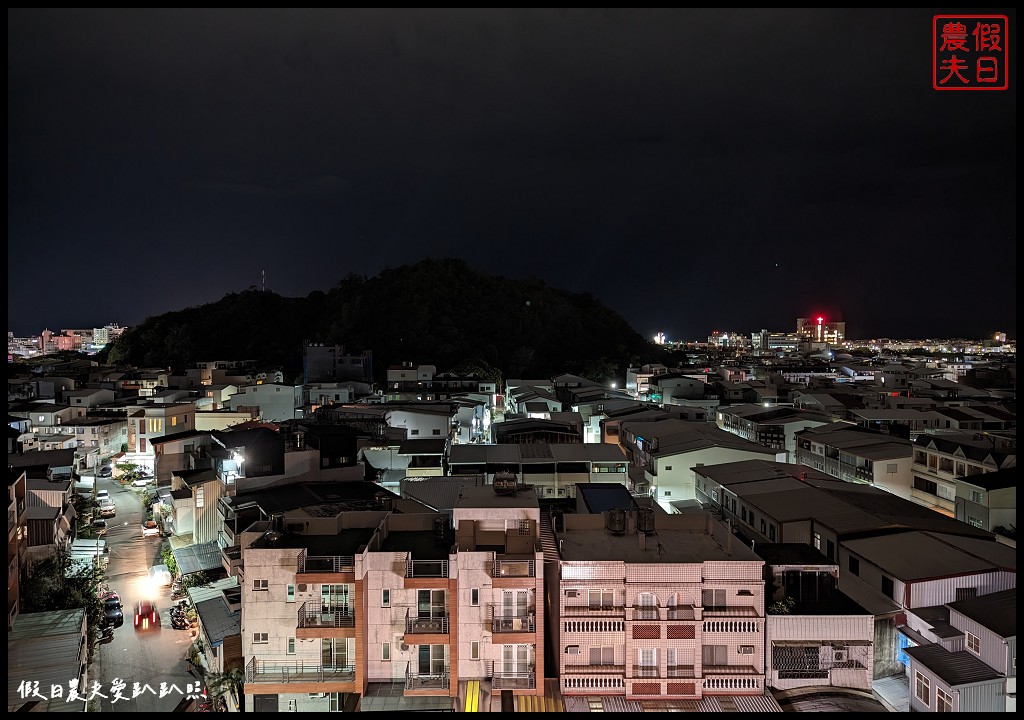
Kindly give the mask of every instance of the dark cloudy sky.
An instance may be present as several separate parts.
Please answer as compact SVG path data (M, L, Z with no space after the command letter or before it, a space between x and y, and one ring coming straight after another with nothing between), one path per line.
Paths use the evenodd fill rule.
M462 257L478 270L515 278L537 277L556 287L595 294L648 337L661 330L671 338L704 338L713 330L794 330L797 317L819 312L846 321L849 337L985 336L1000 329L1016 337L1015 13L1010 15L1010 90L1003 92L936 92L932 83L932 10L481 10L8 10L8 194L9 326L18 336L58 328L139 323L144 317L209 302L261 283L288 297L329 289L350 272L369 275L431 256Z

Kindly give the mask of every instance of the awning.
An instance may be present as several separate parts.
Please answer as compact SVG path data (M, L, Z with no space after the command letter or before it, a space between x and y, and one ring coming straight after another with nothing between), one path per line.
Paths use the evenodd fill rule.
M211 541L206 543L190 545L171 549L180 574L185 575L201 571L222 567L221 553L217 541Z

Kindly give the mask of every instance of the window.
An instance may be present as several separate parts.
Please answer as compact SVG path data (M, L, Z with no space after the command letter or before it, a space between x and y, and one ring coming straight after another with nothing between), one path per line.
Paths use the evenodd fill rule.
M471 593L470 602L471 606L479 606L479 588L472 588Z
M386 662L391 660L391 642L383 642L381 650L381 660Z
M287 584L287 595L286 602L295 602L295 586L292 584Z
M667 471L672 471L672 466L666 466L665 469Z
M440 429L433 429L432 432L433 435L438 436L440 435Z
M976 655L980 655L980 638L972 633L968 632L966 634L966 646L969 651Z
M774 542L776 539L776 528L774 525L770 525L772 526L769 526L769 539Z
M268 633L253 633L253 644L267 644L269 641L268 637Z
M753 655L755 651L754 645L741 645L737 648L739 654L744 655Z
M296 638L292 637L287 637L287 645L286 654L293 655L296 653Z
M859 559L851 555L848 559L848 568L850 573L854 575L859 575Z
M419 435L419 429L414 429L410 430L410 435L416 436L414 435Z
M390 589L382 589L381 594L381 607L387 608L390 607Z
M977 503L979 504L983 502L983 493L979 491L973 491L973 489L970 493L971 502Z
M610 609L614 608L614 590L589 590L589 600L588 604L590 609L596 610L605 609Z
M472 641L470 648L470 660L478 660L480 656L479 651L479 641Z
M762 535L766 535L767 533L767 525L766 521L763 517L760 522L760 530Z
M963 587L956 589L956 601L960 601L977 597L977 587Z
M577 655L580 653L580 645L567 645L565 651L566 654L570 654Z
M269 581L265 579L253 579L253 591L269 591Z
M204 488L198 487L195 492L195 507L200 508L204 507L205 498L204 497Z
M917 699L926 705L930 706L930 686L928 678L923 675L918 671L915 671L915 695Z
M881 590L886 596L890 598L894 598L894 581L890 578L886 576L882 576L881 581Z
M936 690L936 712L952 712L952 697L941 688L937 687Z

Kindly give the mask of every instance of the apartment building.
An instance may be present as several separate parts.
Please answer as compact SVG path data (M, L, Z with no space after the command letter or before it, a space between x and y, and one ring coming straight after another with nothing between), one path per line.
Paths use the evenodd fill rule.
M846 482L872 485L902 498L918 501L912 489L912 446L909 440L847 423L841 422L795 432L796 444L794 463L808 466Z
M644 469L643 483L635 483L633 488L637 493L650 494L667 510L674 510L674 502L692 503L696 499L695 468L750 459L763 459L773 461L786 461L785 450L775 450L741 438L708 423L697 423L674 419L657 421L619 421L619 442L625 451L631 466Z
M956 509L955 514L957 520L1009 537L1016 529L1016 467L995 471L956 478Z
M765 621L763 560L735 538L727 527L706 513L667 515L651 503L640 506L623 486L594 485L579 488L576 513L565 513L554 524L558 561L546 564L550 638L559 663L560 690L569 708L571 697L620 698L627 700L700 700L710 696L765 696Z
M982 433L951 433L921 435L914 440L912 465L913 481L912 498L951 516L956 514L957 478L964 478L1014 467L1016 460L1016 450L1014 441Z
M763 404L744 404L719 407L716 412L716 424L719 428L745 439L778 450L784 450L789 458L795 458L796 446L795 433L801 430L819 427L832 423L834 419L829 415L817 412L786 407L767 407Z
M19 613L21 571L26 567L28 548L27 523L27 476L25 468L9 468L8 473L8 596L7 627L9 633Z
M492 486L464 488L450 519L364 482L303 484L220 499L224 519L223 562L227 572L239 576L242 590L241 648L245 660L247 707L259 710L327 711L359 708L360 699L378 694L382 685L403 697L405 710L450 710L459 698L476 692L478 702L500 707L502 693L531 696L544 693L543 583L539 528L540 513L535 493L512 480Z
M490 483L498 474L510 472L518 476L521 481L534 487L539 498L574 498L578 483L627 483L627 462L620 447L605 443L521 443L495 445L454 445L449 448L448 465L451 475L484 475Z

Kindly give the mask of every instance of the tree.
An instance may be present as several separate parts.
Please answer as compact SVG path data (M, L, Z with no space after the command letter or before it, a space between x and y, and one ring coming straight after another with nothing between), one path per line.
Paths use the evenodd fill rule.
M35 561L25 571L25 582L21 583L21 611L25 613L57 611L84 608L86 612L90 661L95 652L99 629L104 617L104 602L99 596L98 587L105 582L105 574L102 568L94 564L89 566L73 562L69 548L58 548L54 555Z
M234 667L222 673L209 673L204 676L204 679L210 699L218 698L226 694L231 693L236 699L242 695L244 680L244 670L240 667Z

